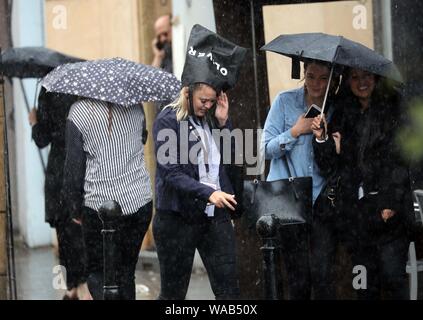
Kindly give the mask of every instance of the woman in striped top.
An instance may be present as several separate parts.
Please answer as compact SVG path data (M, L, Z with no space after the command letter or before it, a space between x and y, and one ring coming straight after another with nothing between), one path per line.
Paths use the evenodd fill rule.
M123 216L118 226L118 247L120 251L120 259L118 265L118 284L121 289L121 299L135 299L135 269L141 244L150 222L152 213L152 196L149 176L145 166L142 138L144 112L141 105L125 107L96 100L86 99L74 103L70 110L66 126L66 159L64 173L64 186L65 198L72 211L80 215L73 217L82 223L83 235L87 251L88 287L94 299L102 299L103 257L102 237L101 233L102 223L97 212L105 200L116 200L122 208Z

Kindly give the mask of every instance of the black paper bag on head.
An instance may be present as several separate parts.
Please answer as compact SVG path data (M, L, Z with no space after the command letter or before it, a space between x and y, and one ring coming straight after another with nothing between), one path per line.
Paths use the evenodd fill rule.
M196 24L192 29L188 43L187 50L186 59L182 76L182 85L185 86L199 82L208 84L218 92L227 90L234 87L238 78L239 72L244 60L247 50L231 42L217 34L207 29L200 25Z

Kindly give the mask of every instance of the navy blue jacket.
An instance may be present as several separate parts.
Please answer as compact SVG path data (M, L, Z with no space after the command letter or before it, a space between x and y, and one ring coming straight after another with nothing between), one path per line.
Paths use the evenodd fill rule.
M156 208L159 210L165 210L174 211L190 215L196 212L204 212L206 205L211 194L216 190L199 182L199 170L198 165L191 163L189 160L187 164L181 164L181 152L188 150L188 154L193 146L200 141L188 141L189 134L196 128L188 121L184 121L178 122L176 118L176 112L170 108L166 108L159 114L154 123L153 128L157 165L155 185L156 201ZM159 153L164 151L168 147L163 145L168 141L158 141L159 131L166 130L172 130L177 138L177 143L175 155L170 155L175 160L168 164L161 162ZM233 190L230 182L223 165L221 164L219 170L220 186L222 191L233 194ZM181 136L180 128L182 123L188 127L188 135L181 140ZM230 129L228 125L224 127ZM165 156L169 156L168 151ZM163 146L162 150L159 149Z

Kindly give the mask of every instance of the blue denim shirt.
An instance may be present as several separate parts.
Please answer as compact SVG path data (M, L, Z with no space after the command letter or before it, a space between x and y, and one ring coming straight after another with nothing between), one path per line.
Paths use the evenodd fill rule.
M297 139L291 135L291 129L295 124L299 117L306 112L307 108L304 93L304 87L279 93L273 102L265 123L263 139L266 159L271 160L270 169L269 173L267 177L267 181L273 181L290 177L285 163L282 159L282 153L286 154L291 174L295 177L300 177L311 176L313 181L313 204L321 191L325 183L324 179L321 175L318 167L314 160L314 157L312 144L313 134L300 135ZM281 145L285 145L284 151L281 150Z

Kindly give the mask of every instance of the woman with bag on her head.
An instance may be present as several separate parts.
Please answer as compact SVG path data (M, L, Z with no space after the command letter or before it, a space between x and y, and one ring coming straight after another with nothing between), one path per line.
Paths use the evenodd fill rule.
M237 203L234 198L232 187L221 161L223 156L212 135L212 129L216 130L230 128L228 117L229 105L228 96L223 92L235 84L239 68L246 51L197 24L191 32L187 57L182 78L183 88L178 99L163 109L155 121L153 129L157 160L156 183L156 214L153 220L153 231L160 265L161 287L159 299L185 299L191 275L195 251L197 248L207 270L212 289L217 299L235 299L239 297L239 286L236 268L235 237L230 215ZM222 57L210 49L228 53L223 61L217 60ZM216 63L227 71L222 73L217 70Z
M340 191L337 195L339 204L338 217L339 232L343 234L352 255L353 266L364 266L366 270L367 289L356 289L359 299L379 299L383 296L388 299L406 299L406 264L409 241L407 232L408 214L413 208L407 166L401 158L395 142L395 135L398 128L401 115L399 93L391 87L385 85L384 79L370 72L358 69L348 69L345 73L346 83L337 101L338 106L333 120L329 126L329 132L336 134L327 136L320 128L321 117L315 117L312 127L316 139L313 143L317 162L322 171L330 172L337 168L340 179Z
M304 64L305 81L304 86L297 89L281 92L274 100L266 120L264 128L264 146L266 159L271 160L269 173L266 181L274 181L291 177L312 177L313 205L313 217L320 215L322 201L319 195L325 184L325 180L315 162L312 146L312 134L311 125L314 118L306 118L305 113L313 104L322 107L330 76L331 64L316 60L306 60ZM325 255L326 246L315 232L314 219L309 241L309 226L305 224L282 226L281 231L281 242L283 258L287 269L289 298L304 300L311 298L311 287L309 253L309 242L313 247L311 251L312 277L315 297L320 297L320 292L315 289L322 288L320 272L329 266L322 264L321 256ZM325 107L330 114L332 111L329 105ZM314 279L320 280L316 287Z

